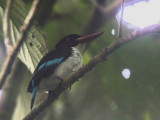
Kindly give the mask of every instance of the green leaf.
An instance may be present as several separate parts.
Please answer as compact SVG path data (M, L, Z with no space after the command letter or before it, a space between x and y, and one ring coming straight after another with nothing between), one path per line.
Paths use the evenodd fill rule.
M32 26L28 33L27 39L25 41L20 50L18 54L19 59L27 66L29 70L33 73L34 70L40 60L47 52L46 41L45 42L46 37L42 29L41 29L36 26ZM19 0L15 0L15 1L12 8L10 18L10 27L12 42L14 46L15 44L17 39L19 35L19 28L23 23L26 16L28 12L23 1ZM4 10L6 3L6 1L2 0L0 0L0 32L2 32L2 20L4 16ZM0 37L4 37L1 35L0 33Z

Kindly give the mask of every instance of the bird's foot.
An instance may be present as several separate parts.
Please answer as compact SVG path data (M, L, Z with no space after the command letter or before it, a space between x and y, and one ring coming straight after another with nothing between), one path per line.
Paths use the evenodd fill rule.
M62 82L64 81L64 79L58 76L55 77Z
M61 84L64 80L64 79L58 76L55 77L61 81ZM71 90L71 84L69 87L69 90Z

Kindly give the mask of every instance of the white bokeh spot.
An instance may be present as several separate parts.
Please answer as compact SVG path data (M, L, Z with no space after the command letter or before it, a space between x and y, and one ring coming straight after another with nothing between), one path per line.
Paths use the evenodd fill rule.
M114 28L111 30L111 34L114 35L116 34L116 32Z
M142 1L129 5L125 6L123 16L123 20L130 25L129 27L133 26L138 28L142 28L152 25L158 24L160 21L160 13L159 15L160 7L160 0L148 0L150 1L145 2L147 1ZM120 16L120 11L118 14L118 19Z
M125 79L129 79L131 74L131 73L130 69L126 68L122 70L122 75Z

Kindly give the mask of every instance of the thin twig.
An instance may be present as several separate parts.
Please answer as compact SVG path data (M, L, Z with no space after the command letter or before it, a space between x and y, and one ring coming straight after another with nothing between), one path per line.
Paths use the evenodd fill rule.
M120 38L122 35L122 24L123 18L124 6L125 0L122 0L121 7L121 13L119 21L118 30L118 36L117 34L118 37L116 38Z
M35 18L36 14L37 13L39 4L41 0L35 0L33 3L32 7L28 15L25 20L23 25L20 29L20 35L15 46L11 52L12 53L8 55L4 64L1 71L0 78L0 89L1 89L7 77L10 73L13 63L20 48L26 37L27 33L31 27L31 25L32 25Z
M97 5L93 11L93 12L83 32L83 34L88 34L92 33L96 31L103 26L111 19L114 17L116 16L114 15L118 12L117 11L120 7L121 2L120 0L116 0L114 1L108 5L107 6L103 6L98 4Z
M9 49L12 49L13 47L11 43L12 43L11 40L10 26L9 21L10 14L12 5L13 5L14 1L15 0L8 0L7 3L6 8L4 13L3 26L3 31L4 35L5 45L7 46L7 50L9 54Z
M36 107L27 115L26 116L23 120L32 120L41 112L57 99L60 94L65 90L68 88L75 82L80 78L85 75L85 74L93 69L97 64L102 62L105 61L108 56L116 50L122 46L137 39L150 33L156 33L160 32L160 26L156 25L158 26L153 26L143 29L139 30L135 30L135 31L125 36L121 37L116 40L115 41L101 52L91 60L84 66L78 70L78 71L73 74L60 85L42 102Z
M85 35L92 33L96 31L103 26L112 19L113 19L113 16L114 18L116 14L118 9L120 8L121 2L120 0L115 0L108 5L102 5L103 3L103 1L98 1L98 3L95 7L87 24L85 27L85 29L84 29L82 34ZM81 47L81 52L84 53L84 52L89 46L89 44L83 44Z

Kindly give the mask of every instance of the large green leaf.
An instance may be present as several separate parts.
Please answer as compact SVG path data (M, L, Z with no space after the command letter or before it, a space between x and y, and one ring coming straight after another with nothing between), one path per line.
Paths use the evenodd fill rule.
M26 40L22 46L19 52L18 56L22 62L26 65L31 72L33 72L38 63L43 56L47 52L46 43L45 39L46 39L44 32L39 28L36 26L32 26L28 33L27 39ZM28 12L28 11L25 6L23 2L24 1L19 0L15 0L15 1L13 5L10 17L10 27L12 42L14 46L19 35L19 27L22 25L25 18ZM4 0L0 0L0 32L2 32L2 20L4 16L4 10L6 3L6 1ZM4 37L1 35L0 33L0 37Z

